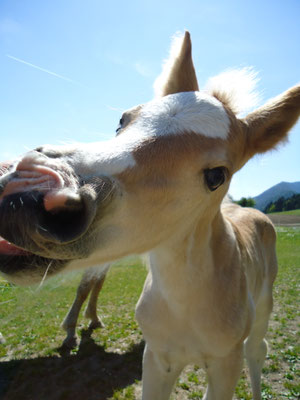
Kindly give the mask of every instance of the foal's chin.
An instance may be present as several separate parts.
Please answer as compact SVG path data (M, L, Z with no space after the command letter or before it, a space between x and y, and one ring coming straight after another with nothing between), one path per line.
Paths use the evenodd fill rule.
M46 278L48 278L56 274L65 269L69 262L68 260L62 260L43 257L27 252L27 254L18 255L6 254L0 254L0 259L1 273L9 282L19 285L32 285L41 283Z

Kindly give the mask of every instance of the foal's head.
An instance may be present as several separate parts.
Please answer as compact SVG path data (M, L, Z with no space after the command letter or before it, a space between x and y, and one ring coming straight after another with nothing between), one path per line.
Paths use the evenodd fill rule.
M26 154L22 159L10 166L6 166L0 181L1 194L0 207L0 232L4 239L0 241L0 270L15 280L30 276L32 280L37 279L49 268L49 274L68 267L88 266L116 259L131 253L141 253L151 249L167 240L173 235L186 232L197 223L209 223L218 214L222 200L228 190L232 175L244 165L255 154L270 150L286 138L287 133L299 117L300 103L300 86L295 87L241 120L236 114L239 98L234 90L225 89L226 85L218 78L207 93L199 89L191 55L191 45L189 33L185 33L176 52L167 65L162 76L158 79L159 95L152 101L125 112L122 116L114 139L89 145L65 146L44 146ZM238 72L236 76L244 75Z

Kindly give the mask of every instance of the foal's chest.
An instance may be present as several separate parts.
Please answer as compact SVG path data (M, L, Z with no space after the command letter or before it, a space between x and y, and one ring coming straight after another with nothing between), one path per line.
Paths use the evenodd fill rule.
M185 363L195 363L200 364L206 357L221 356L225 356L240 339L245 328L241 316L236 315L236 320L234 324L231 317L232 311L226 313L222 316L223 310L214 308L213 302L209 299L204 302L200 295L199 302L190 300L183 303L169 303L157 290L150 287L146 283L144 291L137 305L136 312L136 317L141 328L146 341L150 348L156 351L168 353Z

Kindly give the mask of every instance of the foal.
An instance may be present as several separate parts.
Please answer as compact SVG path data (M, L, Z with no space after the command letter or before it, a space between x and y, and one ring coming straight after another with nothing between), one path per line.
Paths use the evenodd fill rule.
M62 324L62 328L66 331L67 335L62 345L70 349L76 347L77 341L76 328L80 311L83 304L89 295L88 303L84 313L84 316L90 320L89 329L93 330L94 329L104 327L103 323L97 314L97 303L99 294L103 286L109 267L107 264L106 268L93 267L86 270L83 275L79 284L74 301L67 314Z
M260 375L267 348L265 337L272 305L272 287L276 274L275 231L268 218L256 210L246 209L223 201L233 175L254 155L273 149L286 139L288 132L297 121L300 111L300 86L294 87L242 119L237 117L239 101L238 91L226 86L226 74L212 83L208 94L199 90L191 54L190 36L186 32L158 83L159 97L144 105L136 107L123 114L118 131L118 136L110 141L76 146L44 146L26 154L0 177L0 232L4 239L0 240L0 269L11 280L27 283L48 274L107 263L129 254L150 252L150 271L136 309L136 316L146 341L143 363L143 400L167 400L176 379L186 364L199 363L207 372L208 384L205 400L231 400L242 368L243 353L248 361L254 400L260 400Z

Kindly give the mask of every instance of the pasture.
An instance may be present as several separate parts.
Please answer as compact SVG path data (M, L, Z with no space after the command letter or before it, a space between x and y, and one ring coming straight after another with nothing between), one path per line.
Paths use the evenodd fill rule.
M293 210L281 212L277 212L269 214L270 215L289 215L300 216L300 209L295 209L297 210Z
M132 258L118 263L110 270L99 300L99 312L105 324L105 328L94 331L91 335L81 315L80 319L81 325L79 332L81 340L78 348L67 353L60 348L65 333L60 329L60 324L73 300L81 274L74 274L61 276L48 281L40 288L22 288L13 286L1 279L0 284L0 330L6 338L6 344L0 344L0 400L75 400L85 398L91 400L132 400L140 396L141 363L144 344L141 333L134 319L134 308L142 289L147 271L138 258ZM274 291L274 309L267 338L269 342L269 352L263 371L263 399L298 399L300 394L299 347L300 325L299 311L300 253L300 227L278 227L278 244L279 272ZM186 368L177 382L173 398L182 400L202 398L204 393L205 377L197 365ZM251 399L248 376L245 368L235 393L236 399L245 400Z

